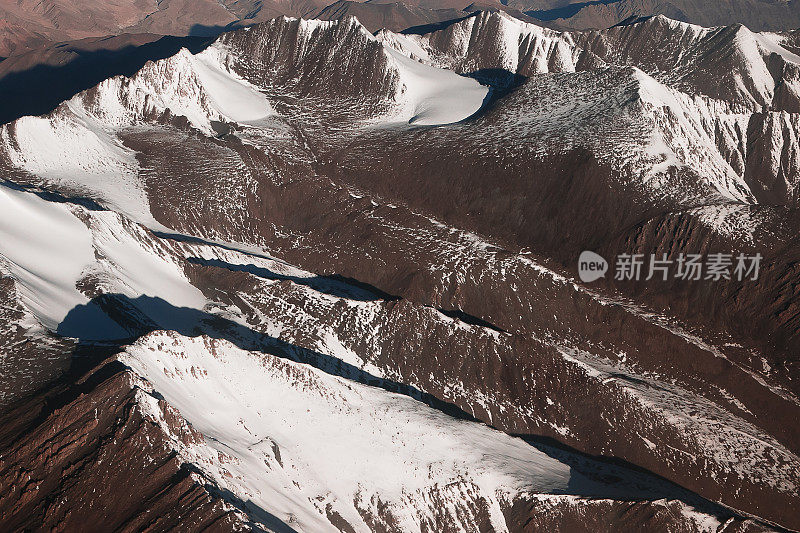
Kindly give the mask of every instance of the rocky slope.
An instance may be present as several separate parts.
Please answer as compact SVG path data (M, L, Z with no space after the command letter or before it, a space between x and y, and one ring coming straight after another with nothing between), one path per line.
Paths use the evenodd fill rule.
M104 3L85 0L78 2L65 2L57 0L50 0L45 2L24 1L18 2L3 2L0 8L3 24L0 33L0 57L16 54L56 42L126 33L151 33L173 35L200 35L237 21L236 17L227 10L223 4L209 0L171 0L159 2L148 0Z
M795 64L789 36L755 34L742 28L706 30L659 18L605 32L557 33L494 14L471 17L428 35L371 34L354 19L332 22L282 19L226 34L200 54L182 52L79 94L46 116L21 118L0 129L0 163L5 179L1 230L17 240L0 242L18 335L54 344L62 365L85 366L116 351L137 397L180 460L199 468L212 506L216 494L256 523L275 518L291 528L436 530L456 516L465 529L573 529L759 530L775 525L796 529L800 436L797 432L798 248L791 89ZM737 251L764 254L764 272L757 281L578 282L574 266L583 248L613 254ZM354 469L342 480L319 464L318 441L291 420L321 430L336 460L398 468L398 477ZM34 387L52 376L51 363L17 356L14 363ZM161 420L170 408L203 437L183 446ZM715 56L727 59L720 69L741 84L709 83L706 76ZM418 429L443 438L430 456L403 451L426 446ZM678 486L605 462L582 454L616 459L661 476ZM366 442L379 442L386 455L356 454ZM460 461L474 452L505 460L481 462ZM251 378L273 384L265 390L251 384ZM324 426L326 412L342 425ZM32 458L29 445L15 453Z
M3 510L3 527L6 531L50 527L64 530L79 529L90 523L127 531L157 531L184 530L241 531L245 522L239 512L216 493L209 492L204 482L189 465L181 461L159 427L155 425L142 392L134 386L133 377L110 364L71 386L53 389L48 396L33 398L4 415L3 456L0 460L0 484L3 490L0 506ZM165 407L165 416L177 436L187 442L201 437L183 422L175 412Z
M505 87L537 74L583 71L596 72L608 67L631 66L648 74L637 78L635 90L659 132L653 137L651 152L662 153L667 165L673 157L707 176L714 175L718 190L732 199L746 200L752 194L761 203L794 203L797 186L792 169L797 158L797 148L791 132L797 111L798 82L796 73L800 57L780 44L792 36L754 33L741 25L724 28L707 29L657 17L633 25L597 32L559 33L497 14L479 14L428 35L397 35L384 30L377 38L409 56ZM575 120L565 117L552 123L562 129Z
M397 2L381 4L366 3L349 0L341 0L327 6L318 13L315 18L322 20L338 20L350 16L357 18L366 28L373 32L386 28L393 31L399 31L412 27L432 24L464 17L467 13L457 9L427 9Z
M71 202L60 202L25 191L3 192L16 204L24 205L29 215L11 213L3 219L6 230L9 217L50 236L50 253L84 266L80 270L62 262L63 278L46 289L36 284L55 277L44 264L23 263L30 252L16 246L2 251L17 291L10 299L31 310L61 336L81 340L80 350L63 347L71 369L45 392L17 401L4 410L0 472L4 528L70 527L98 521L126 530L189 530L404 531L458 527L504 531L592 520L611 530L633 524L672 531L767 530L766 526L708 502L660 478L544 444L533 444L487 427L429 394L387 378L379 366L362 360L344 345L370 337L354 336L326 322L324 306L335 306L357 330L372 328L387 315L389 301L350 281L320 278L270 258L258 257L218 245L159 237L119 214ZM414 315L452 339L500 341L495 331L462 323L436 311L406 302L397 327L377 329L403 336L404 322ZM220 275L218 265L242 262L238 275ZM88 238L89 254L77 254L82 238ZM28 339L46 338L47 332L27 331ZM63 318L54 301L70 302ZM262 272L272 272L275 279L265 282ZM54 250L59 242L73 252ZM49 366L39 357L31 366ZM208 291L205 298L189 282Z

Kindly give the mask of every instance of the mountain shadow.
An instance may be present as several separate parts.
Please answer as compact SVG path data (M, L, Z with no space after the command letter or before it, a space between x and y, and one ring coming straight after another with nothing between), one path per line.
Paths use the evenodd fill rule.
M358 301L400 301L401 297L387 293L372 285L361 281L336 274L330 275L303 277L279 274L268 269L250 264L234 264L216 259L206 259L195 257L188 257L187 262L204 266L223 268L233 271L249 273L263 279L280 281L285 280L308 287L320 293L342 298ZM488 328L501 333L506 333L503 329L487 321L458 309L451 309L437 308L436 310L449 317L470 325Z
M260 525L266 525L272 533L298 533L296 530L274 515L256 504L250 499L244 500L228 489L224 488L212 483L208 482L204 486L209 493L218 497L233 505L247 515L251 520L255 519L257 523L251 521L248 525L255 531L261 531ZM205 473L192 463L183 463L180 468L179 475L197 474L197 479L203 479L206 477Z
M410 35L422 35L443 29L454 24L475 16L480 12L477 11L458 18L451 19L438 22L413 26L405 29L400 32L401 34Z
M249 273L261 278L269 280L288 280L300 285L306 286L321 293L337 297L360 301L375 301L379 300L392 301L400 300L398 296L389 294L371 285L351 278L347 278L339 275L319 275L308 277L301 277L276 273L266 268L248 264L234 264L215 259L206 259L195 257L191 257L186 260L191 263L209 267L223 268L233 271Z
M156 330L171 330L188 337L203 335L228 341L244 350L261 352L300 363L308 364L328 374L407 396L422 402L433 408L459 419L472 420L476 419L453 404L441 400L412 386L376 376L333 356L295 345L257 331L238 323L201 310L175 306L160 298L142 295L134 299L122 294L103 294L70 310L58 327L56 333L61 336L77 338L84 359L75 363L85 368L98 364L99 360L86 359L93 346L98 345L106 348L101 354L109 353L109 346L130 344L143 335Z
M193 37L215 37L221 33L234 30L243 27L242 23L238 21L235 21L225 25L206 25L197 23L197 24L192 25L188 32L188 36Z
M491 88L490 95L489 93L480 111L485 111L488 105L494 103L522 85L528 79L527 77L503 68L486 68L463 74L466 77L473 78L481 84Z

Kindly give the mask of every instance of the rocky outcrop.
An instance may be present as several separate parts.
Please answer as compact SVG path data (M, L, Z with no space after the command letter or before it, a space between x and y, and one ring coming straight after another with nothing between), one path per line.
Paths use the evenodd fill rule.
M127 531L170 531L175 529L192 530L239 531L244 523L232 506L208 490L193 472L192 467L181 462L158 427L154 426L144 413L130 375L122 370L118 363L110 363L71 385L60 386L43 395L29 399L3 415L2 454L0 461L0 508L3 516L2 525L6 530L53 528L64 530L79 529L90 523ZM185 440L198 438L189 428L175 426ZM179 420L173 412L171 421Z
M659 16L601 31L559 32L524 23L498 13L481 13L435 32L423 35L399 35L383 32L378 34L379 39L410 57L449 68L504 88L518 86L524 78L534 78L543 74L579 71L595 71L613 66L630 65L648 74L641 80L640 97L658 113L666 113L653 119L662 131L655 143L662 138L681 161L704 174L715 174L717 180L739 182L724 187L736 189L754 187L759 202L787 204L795 202L793 168L798 151L790 127L781 125L795 122L797 109L797 74L800 57L793 52L791 34L754 33L740 24L716 28L703 28ZM700 154L718 157L713 170L695 158ZM568 125L573 121L563 116L558 123Z

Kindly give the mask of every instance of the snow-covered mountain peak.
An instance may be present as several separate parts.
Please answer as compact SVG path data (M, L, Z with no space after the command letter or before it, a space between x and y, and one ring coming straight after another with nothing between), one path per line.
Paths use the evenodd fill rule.
M283 18L223 35L198 55L182 49L172 57L147 63L131 77L114 76L74 96L47 116L25 117L0 127L0 153L9 165L77 194L94 198L145 223L152 223L143 189L137 178L138 163L133 152L122 144L118 136L127 129L167 123L190 127L211 138L229 129L224 123L259 128L271 119L280 120L269 98L302 101L310 107L318 106L335 118L348 113L363 124L386 123L429 125L455 123L475 113L482 106L488 90L476 81L408 59L381 44L353 17L333 22Z
M106 127L121 127L133 125L160 116L169 110L171 116L184 116L192 126L205 132L213 132L211 121L250 123L264 119L274 113L267 99L251 85L231 72L227 67L225 49L214 45L194 56L185 47L172 57L148 63L130 78L119 76L104 81L94 88L76 95L66 105L74 114L86 114L96 119Z
M715 28L708 28L698 25L674 19L662 14L656 14L656 15L642 18L631 24L620 24L619 27L641 25L661 26L671 30L680 32L688 36L695 38L699 37L713 30Z
M575 69L574 43L569 35L536 25L520 21L504 13L480 12L472 16L432 33L421 35L397 35L387 31L378 32L377 38L408 56L463 73L473 73L487 68L504 70L525 75L556 71L570 71Z
M395 35L383 30L377 38L408 56L465 74L478 73L498 69L526 77L548 72L560 72L601 68L606 65L629 65L638 67L668 85L693 95L703 95L756 111L772 108L793 110L797 108L797 67L800 57L781 45L787 37L775 34L753 32L741 25L707 28L681 22L662 16L651 17L629 24L598 31L559 32L516 20L504 13L479 13L434 32L423 35Z
M443 512L453 524L486 509L497 532L506 530L502 509L520 490L566 491L572 477L570 468L522 442L476 424L457 422L408 398L352 383L270 355L244 351L229 342L202 337L190 338L167 332L153 332L129 347L120 359L187 420L204 438L203 442L187 446L175 439L184 459L198 465L207 476L243 500L249 501L283 520L291 516L290 524L299 531L335 531L330 517L340 516L356 530L369 530L370 520L380 519L398 530L418 530L420 522L434 527ZM154 419L167 427L157 409L149 409Z
M472 17L465 19L465 21L473 21L473 26L482 27L499 30L501 39L503 34L518 33L522 36L535 34L554 39L567 35L564 32L545 27L538 24L522 21L514 17L503 11L479 11Z
M98 199L137 220L152 223L143 189L137 178L138 166L134 153L123 145L117 136L120 131L155 123L165 123L177 119L207 135L216 135L215 123L235 123L257 125L275 113L266 97L249 83L232 72L227 65L227 53L223 47L213 46L196 55L183 48L172 57L146 64L131 77L118 76L107 79L92 88L77 94L47 115L39 117L23 117L0 128L0 153L8 164L73 193Z
M272 93L285 96L295 95L332 101L359 98L368 102L364 111L365 118L382 121L398 121L429 125L456 122L469 116L480 108L487 91L472 80L406 59L385 46L353 16L336 21L311 21L282 17L254 27L247 32L237 31L222 36L218 42L232 51L239 58L231 64L243 76Z
M13 517L9 529L80 529L80 521L110 509L109 528L142 529L164 510L178 509L164 530L191 522L175 502L222 504L202 513L211 524L218 515L280 531L521 531L525 530L708 531L748 529L735 509L797 529L798 430L790 423L800 411L794 370L784 365L800 335L796 258L798 169L797 67L791 35L756 34L737 26L702 29L659 18L601 31L558 33L495 14L479 14L427 35L369 34L358 21L324 22L285 18L225 34L198 55L184 51L82 92L45 117L25 117L0 129L0 258L0 364L0 404L43 387L45 392L24 405L34 419L20 440L0 420L1 464L13 490L0 492L0 515ZM703 279L679 279L680 254L704 253L706 274L716 252L764 256L759 279ZM641 253L641 280L617 280L613 271L590 287L576 278L576 259L587 248L608 259ZM54 373L72 365L87 378L46 388ZM644 279L662 252L672 259L664 279ZM645 470L637 472L596 459L598 455L618 457ZM139 472L141 494L117 496Z
M597 158L618 169L619 175L631 176L630 184L650 197L668 197L678 201L691 203L710 198L720 201L753 202L753 197L748 186L733 167L734 161L718 148L719 134L734 138L742 120L734 115L724 120L713 118L722 110L728 112L724 104L686 95L667 86L638 68L613 66L595 70L545 74L532 77L499 102L486 118L486 134L500 144L511 144L514 138L530 138L538 141L508 149L521 154L533 152L541 157L588 148ZM690 187L680 176L692 174ZM715 120L719 121L715 129L707 126Z
M460 524L469 531L483 524L500 533L509 531L508 510L518 499L543 498L554 506L571 505L574 497L625 497L636 485L624 479L607 486L600 476L589 478L560 460L523 441L474 422L454 419L406 396L355 383L267 353L243 350L229 341L200 336L193 338L158 330L139 339L118 357L133 372L135 383L145 391L137 397L145 416L162 428L183 461L195 465L203 476L243 501L288 524L296 531L337 531L346 523L348 531L374 531L377 523L391 531L443 530L445 525ZM191 429L176 423L166 405L186 421ZM716 526L718 521L698 513L698 518ZM690 521L693 512L687 512L684 519ZM199 436L185 439L187 433Z

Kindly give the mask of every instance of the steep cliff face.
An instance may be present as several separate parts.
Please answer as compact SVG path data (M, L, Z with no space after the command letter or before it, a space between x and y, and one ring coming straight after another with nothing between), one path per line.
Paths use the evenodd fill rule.
M748 124L745 177L751 190L759 202L781 204L787 203L796 205L798 201L798 150L797 127L800 117L797 113L777 112L767 112L752 115Z
M334 122L336 114L349 123L355 120L407 121L429 125L456 122L472 115L481 107L488 90L475 83L446 71L421 65L383 46L353 16L337 22L281 18L245 31L234 32L221 37L217 46L229 51L228 64L245 78L263 89L269 97L282 104L290 105L301 102L306 109L321 108Z
M362 2L351 0L339 0L324 7L314 18L321 20L338 20L351 16L356 18L372 33L384 28L394 31L401 31L408 28L427 25L452 20L466 16L468 8L458 5L453 8L449 8L442 6L423 7L403 2L390 2L382 3Z
M376 34L380 40L385 40L389 45L407 43L418 47L420 59L427 60L462 73L469 73L487 69L502 69L524 76L547 72L574 71L576 58L573 53L575 46L569 34L555 31L533 24L528 24L509 16L499 13L480 12L432 33L421 35L403 35L384 30Z

